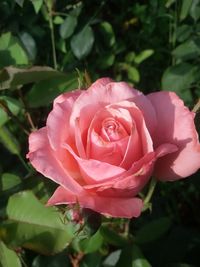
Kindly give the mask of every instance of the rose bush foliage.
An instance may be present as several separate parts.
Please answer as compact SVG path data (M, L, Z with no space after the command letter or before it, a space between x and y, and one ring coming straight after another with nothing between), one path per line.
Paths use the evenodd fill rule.
M94 83L86 90L77 90L60 95L54 100L53 109L48 116L46 126L32 133L29 138L29 149L28 158L37 171L56 182L59 186L47 204L52 205L79 203L81 207L89 208L101 213L115 217L124 217L128 218L140 216L143 204L142 200L137 196L153 175L158 179L164 181L170 181L187 177L199 169L200 165L200 145L194 123L194 113L184 106L183 102L174 92L155 92L146 96L124 82L115 82L108 78L101 78Z

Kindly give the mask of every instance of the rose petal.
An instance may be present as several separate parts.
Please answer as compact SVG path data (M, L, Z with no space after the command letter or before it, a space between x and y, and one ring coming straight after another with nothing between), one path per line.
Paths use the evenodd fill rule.
M85 192L81 194L77 195L72 194L71 192L60 186L56 190L53 195L48 201L48 205L57 205L62 204L79 203L80 206L84 208L88 208L105 215L108 215L114 217L128 218L137 217L141 214L141 212L143 205L142 200L138 198L128 198L100 197L95 194L86 194Z
M69 120L74 102L81 93L80 89L75 91L70 93L66 93L59 96L54 100L54 105L53 109L49 114L48 116L46 126L47 124L47 132L50 144L54 150L59 149L64 141L68 139L70 135ZM71 136L73 136L73 133L71 133Z
M156 156L155 152L150 152L138 161L133 163L131 168L127 171L125 172L121 175L111 180L101 182L101 183L90 185L83 185L84 189L90 190L94 190L100 191L111 188L118 189L124 189L128 191L129 189L129 191L134 189L140 184L144 186L147 180L150 179L151 173L152 173L152 169L156 160ZM140 180L140 176L144 176L141 178ZM132 194L133 196L133 192L132 190Z
M178 151L165 156L159 159L156 164L155 171L155 175L161 180L174 180L186 177L197 171L200 167L200 145L198 141L198 138L194 123L194 114L186 107L185 107L183 102L175 93L171 92L156 92L158 93L153 93L148 96L153 105L155 109L158 123L155 134L153 137L155 148L164 143L170 143L175 145L178 147Z
M88 153L89 157L89 158L99 160L103 162L106 162L110 164L119 166L122 160L128 144L129 137L123 138L122 140L114 142L106 142L102 140L102 138L95 132L93 130L90 136L90 152Z
M151 135L153 135L155 130L157 126L157 122L156 113L152 104L146 96L141 93L141 94L133 99L133 101L135 104L139 109L142 113L145 121L146 126Z
M135 129L133 129L129 139L129 141L126 148L123 159L120 164L120 167L122 167L126 169L130 168L133 162L139 160L140 157L142 157L142 150L141 141L138 134L137 128L135 126Z
M53 104L53 108L57 103L61 103L67 100L73 102L77 99L79 95L81 95L83 91L78 89L76 90L64 93L55 98Z
M47 130L46 127L44 127L30 134L29 139L29 152L27 156L29 159L31 163L36 170L57 183L71 190L72 191L77 193L82 191L83 190L81 186L72 178L68 172L61 164L57 159L55 151L52 150L48 142L47 134ZM67 159L67 153L66 155L66 161Z
M122 82L116 83L112 82L112 80L108 78L104 78L96 81L88 90L83 92L78 98L74 104L72 112L70 119L70 124L69 128L73 132L75 132L77 118L78 119L79 129L79 138L75 140L79 142L82 138L82 143L85 144L87 139L87 135L88 129L93 118L97 112L108 104L117 102L125 99L129 99L140 95L140 92L132 88L126 83ZM83 153L83 149L82 150Z
M74 123L76 118L80 118L80 122L83 128L82 133L86 129L92 120L96 112L103 107L109 104L119 102L128 99L133 98L141 94L140 92L136 90L131 87L126 83L122 82L111 82L112 80L104 78L96 81L87 91L84 91L76 101L74 105L72 115L70 121L71 127L74 127Z
M95 115L91 123L88 131L87 142L87 157L95 159L116 165L120 165L126 151L129 138L128 132L130 133L133 126L133 122L131 117L128 111L120 108L116 110L108 107L99 110ZM108 141L110 140L105 141L102 136L102 128L103 122L107 119L112 119L122 126L127 136L117 141Z
M178 147L176 145L172 144L164 144L160 145L155 151L157 159L158 158L162 157L168 154L173 153L177 151L178 151Z
M122 168L117 166L112 165L107 163L92 159L86 160L79 157L75 154L71 147L67 144L63 144L63 147L67 149L76 160L78 164L84 180L89 184L93 184L100 182L104 180L109 180L120 175L126 171Z
M153 151L153 143L150 135L145 123L145 121L142 113L135 104L135 103L127 101L121 101L123 102L116 103L109 106L109 107L116 108L116 109L123 108L128 110L135 122L136 128L137 126L138 133L140 137L140 145L142 145L143 149L143 155L152 151Z
M78 152L78 154L81 158L85 159L87 158L86 155L86 148L85 150L86 144L84 145L83 141L83 137L82 137L80 128L79 124L79 120L77 119L75 123L75 138L76 147Z

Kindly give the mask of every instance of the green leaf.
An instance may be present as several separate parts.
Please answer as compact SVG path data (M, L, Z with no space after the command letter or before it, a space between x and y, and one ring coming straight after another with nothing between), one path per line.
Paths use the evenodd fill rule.
M107 53L101 54L101 56L97 59L96 63L98 68L103 69L103 70L108 68L112 66L114 63L115 59L115 55L109 52L105 52Z
M169 8L176 0L167 0L165 6L167 7L165 8Z
M0 127L0 141L11 153L19 156L20 154L20 145L18 141L12 133L4 126Z
M43 2L43 0L29 0L32 2L34 9L36 13L37 15L40 10L42 6Z
M6 247L6 246L1 240L0 242L0 267L20 267L22 266L18 257L16 253L12 250Z
M97 232L101 225L101 215L97 212L94 211L90 209L84 208L82 212L82 214L84 221L86 225L84 227L84 231L86 234L86 235L90 236Z
M199 0L193 0L192 5L190 11L190 15L195 21L196 22L200 17L200 4Z
M54 0L45 0L45 4L46 4L49 11L51 11L54 4Z
M132 267L151 267L150 263L144 258L144 256L141 251L139 247L135 245L134 245L132 249Z
M77 17L70 15L67 16L67 17L61 25L60 28L60 36L64 39L68 38L69 37L72 35L77 25Z
M70 15L77 17L79 16L81 12L83 7L83 3L82 2L78 2L80 3L77 3L77 5L75 5L74 4L73 9L70 13Z
M37 49L35 41L31 35L29 33L25 32L21 32L19 35L21 41L24 46L25 49L29 57L30 61L34 61L36 57L37 51Z
M141 63L152 55L153 55L154 51L155 50L150 49L146 49L148 50L145 50L140 53L134 58L134 62L137 64L141 64Z
M162 217L164 218L160 218L151 222L149 222L142 227L142 228L137 231L135 236L135 240L137 244L143 244L151 242L158 239L166 233L169 229L171 225L171 219L167 217Z
M100 227L100 232L103 237L105 241L112 245L122 247L122 246L126 246L128 244L128 240L127 240L123 237L118 234L118 233L113 230L109 228L109 225L106 225L106 223Z
M100 232L101 231L97 231L95 234L88 239L88 238L81 241L80 243L80 247L83 252L87 254L90 253L92 253L99 250L101 247L103 243L103 238Z
M163 90L174 91L183 99L188 102L192 101L192 97L190 91L188 90L191 85L197 78L197 68L194 66L188 63L180 63L180 64L170 67L165 71L162 77L162 88Z
M67 53L66 45L66 41L64 39L60 38L58 42L56 44L56 48L62 52L65 53Z
M146 260L138 246L134 245L126 247L123 249L122 250L122 254L121 252L120 257L115 267L151 267L150 263Z
M89 26L85 26L81 31L72 37L71 42L71 48L74 54L78 59L82 59L86 57L90 52L92 48L94 41L94 36L92 28Z
M128 77L130 81L138 83L140 80L140 75L138 70L137 69L137 68L130 66L128 66L127 71Z
M180 14L180 19L181 21L185 19L187 16L190 10L190 8L192 4L193 0L183 0L182 3Z
M76 73L72 73L67 75L59 77L51 78L51 79L39 82L33 86L26 96L27 101L30 107L34 107L34 108L38 107L45 106L52 102L55 97L64 92L70 90L79 88L78 87L78 82L77 75Z
M20 102L17 100L13 98L6 96L0 96L0 102L3 101L7 106L12 113L16 116L19 112L22 107ZM1 106L0 104L0 127L6 123L9 119L9 117L2 107Z
M64 19L60 16L55 16L54 21L53 19L54 24L59 25L63 23L64 21Z
M135 52L131 51L133 52L130 52L126 55L125 60L128 64L129 62L129 64L134 62L136 56Z
M80 264L80 267L101 267L101 261L102 255L101 255L98 253L90 253L92 254L87 254L82 260Z
M45 178L41 175L36 175L34 174L23 180L23 188L20 190L31 190L34 194L42 203L46 203L55 190L56 188L56 184L48 180L44 179Z
M176 48L172 53L176 58L180 58L184 60L194 59L200 55L200 40L198 39L194 40L189 40L182 44L177 47Z
M66 252L65 250L63 254L63 252L58 254L54 256L46 256L40 255L35 258L33 262L31 267L64 267L70 267L71 265Z
M0 179L0 183L1 185L0 187L1 191L5 191L10 189L20 184L21 183L21 179L17 175L10 173L3 173Z
M59 72L49 67L34 66L34 67L23 69L24 68L7 67L0 71L0 89L9 89L9 88L21 86L25 84L42 81L43 80L47 80L54 77L59 77L64 76L64 73Z
M23 7L24 1L25 0L15 0L16 3L21 7Z
M104 261L103 264L104 267L114 267L118 261L120 257L121 251L122 250L117 250L113 252L108 255Z
M33 250L43 254L53 254L63 250L69 243L72 240L75 230L71 223L66 224L62 223L61 214L58 213L54 207L46 207L41 204L36 198L31 191L24 191L11 196L8 203L7 208L7 214L10 221L6 226L6 233L4 237L7 243L13 246L22 246Z
M191 26L184 24L186 25L181 25L181 26L177 28L176 33L176 37L179 42L182 42L189 38L192 32L193 31Z
M112 25L108 22L105 21L101 23L100 22L99 27L100 31L103 38L102 39L106 46L111 47L115 44L116 41L115 36Z
M7 66L16 64L17 65L26 65L29 63L27 55L25 51L22 47L17 37L12 36L11 32L9 32L2 34L0 37L0 59L1 57L0 66L1 68Z

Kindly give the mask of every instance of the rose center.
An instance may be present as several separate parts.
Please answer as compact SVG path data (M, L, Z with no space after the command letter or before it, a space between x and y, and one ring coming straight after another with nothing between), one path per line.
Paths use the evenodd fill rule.
M121 139L127 136L128 134L127 132L121 123L117 121L112 118L107 118L102 122L101 135L102 138L107 141L116 141Z

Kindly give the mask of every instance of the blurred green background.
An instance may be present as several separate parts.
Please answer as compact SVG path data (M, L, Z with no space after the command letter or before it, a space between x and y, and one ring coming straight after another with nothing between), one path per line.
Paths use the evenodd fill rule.
M0 0L0 153L0 267L69 267L115 267L200 267L200 191L199 172L188 179L171 183L158 183L152 201L152 211L146 210L140 218L129 221L121 219L110 219L102 218L103 224L98 223L100 218L97 214L84 214L86 225L82 228L69 222L70 211L65 208L46 208L45 203L54 190L56 185L33 171L26 160L28 133L36 127L44 126L53 99L62 92L86 86L100 77L107 76L117 81L123 80L145 93L161 90L175 91L191 109L200 97L200 0L109 0L105 1L25 0ZM196 121L199 129L199 112L197 112Z

